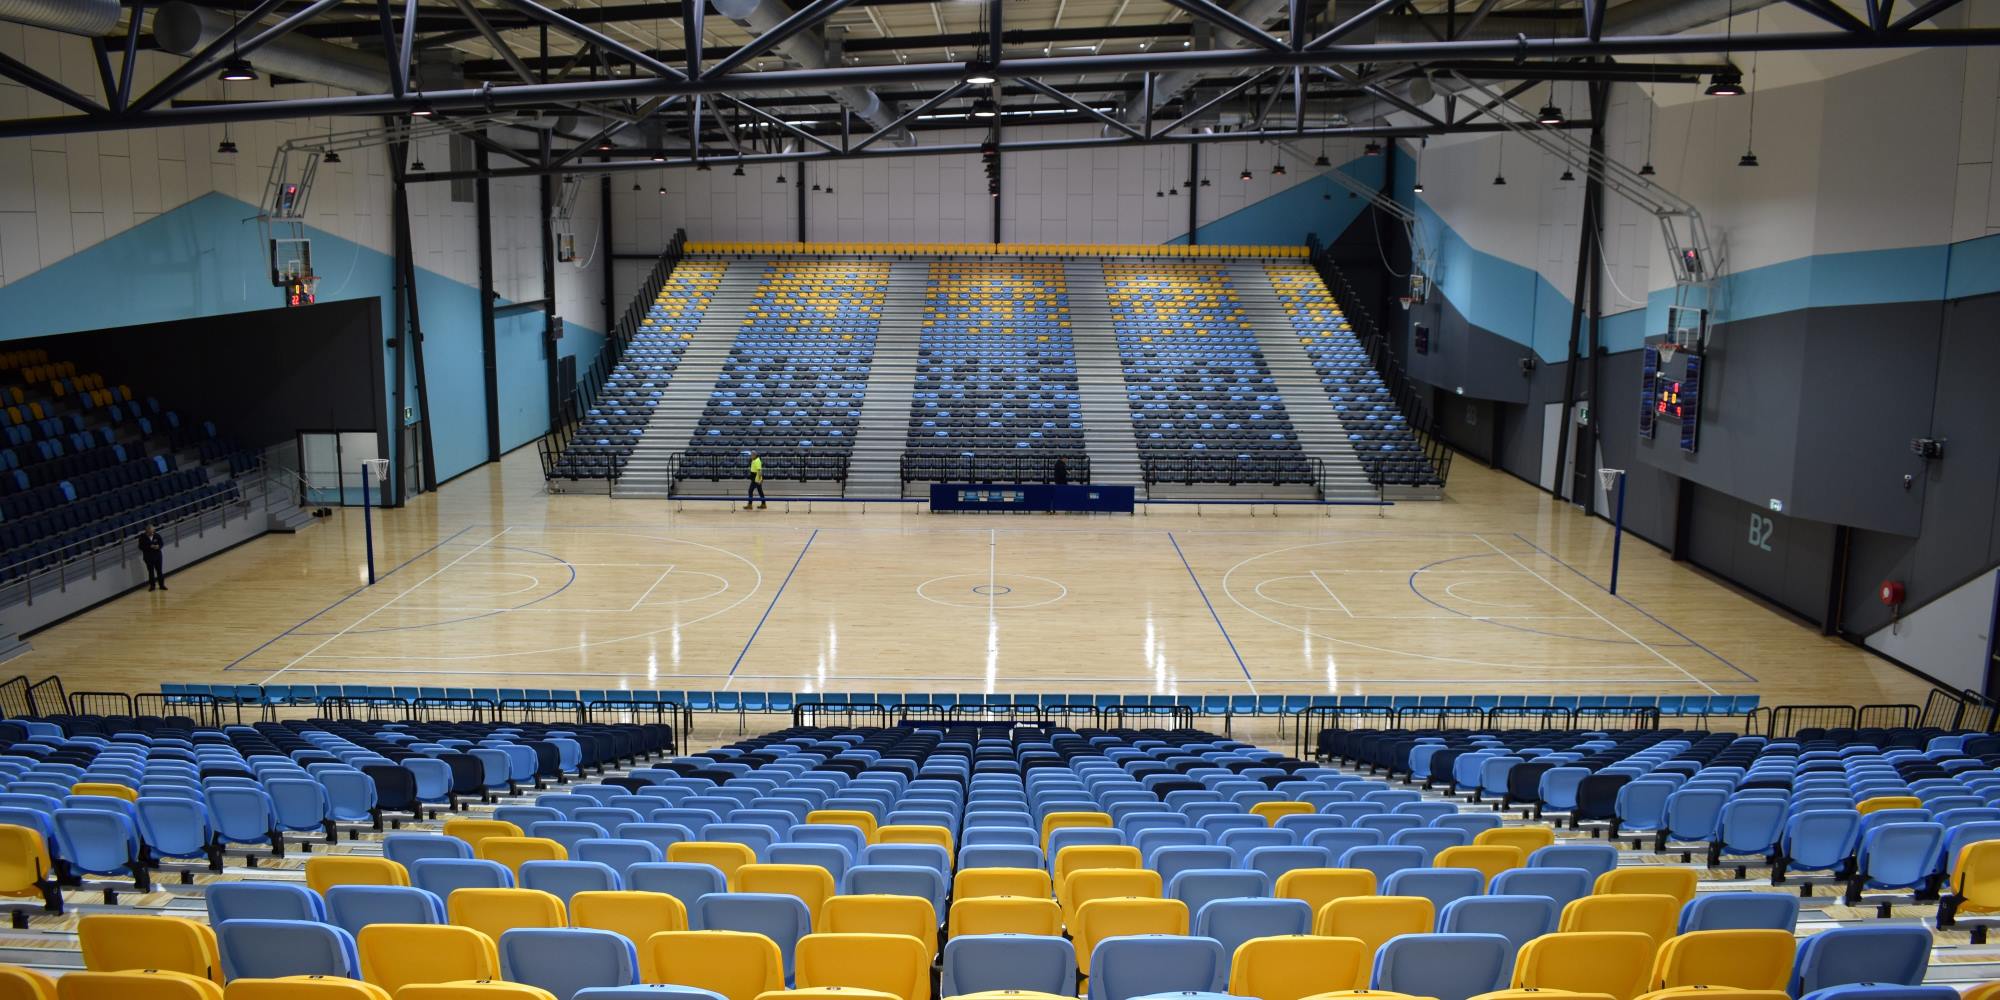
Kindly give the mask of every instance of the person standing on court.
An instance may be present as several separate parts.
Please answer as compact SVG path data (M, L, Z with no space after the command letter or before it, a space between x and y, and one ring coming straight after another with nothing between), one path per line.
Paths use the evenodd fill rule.
M149 523L145 527L138 539L138 548L145 566L149 591L157 590L162 591L167 590L163 570L163 540L157 533L153 525Z
M749 469L750 478L746 498L745 509L753 509L752 499L756 500L758 509L767 508L763 483L764 474L761 456L753 450L750 454Z

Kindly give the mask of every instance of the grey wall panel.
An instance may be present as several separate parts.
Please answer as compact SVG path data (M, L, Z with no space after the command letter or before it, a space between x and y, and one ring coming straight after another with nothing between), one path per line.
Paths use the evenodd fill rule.
M1785 516L1710 489L1697 488L1690 523L1689 552L1690 560L1809 620L1818 622L1822 617L1826 584L1833 568L1833 526Z
M1796 427L1797 443L1786 509L1798 517L1916 536L1923 522L1923 461L1909 451L1909 440L1929 435L1936 384L1941 375L1938 352L1942 302L1854 306L1810 311L1807 349L1798 360L1803 370ZM1914 476L1906 490L1903 476Z
M1638 460L1725 494L1745 498L1761 506L1774 497L1790 504L1808 326L1805 313L1790 313L1715 327L1707 357L1697 450L1690 454L1680 450L1678 423L1661 422L1652 440L1638 441ZM1607 394L1636 401L1640 386L1635 376L1623 387L1607 385Z

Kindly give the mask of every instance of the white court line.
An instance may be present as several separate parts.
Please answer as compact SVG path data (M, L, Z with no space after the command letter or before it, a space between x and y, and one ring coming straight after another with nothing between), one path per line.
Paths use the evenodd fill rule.
M658 578L646 590L626 611L627 613L636 611L659 585L675 568L675 564L670 564L660 574Z
M484 548L510 531L512 527L503 527L500 531L438 569L414 585L398 593L372 610L271 674L260 683L267 684L283 673L338 639L405 596L417 590L468 557Z
M1317 571L1309 570L1308 575L1312 577L1338 606L1340 610L1347 614L1351 618L1356 617L1320 575Z
M1593 615L1637 645L1651 653L1665 663L1679 671L1691 681L1698 684L1712 694L1721 694L1717 690L1656 649L1567 592L1483 536L1475 533L1474 537L1485 543L1495 551L1554 590Z
M637 677L659 682L696 679L728 679L727 672L661 674L608 671L598 668L573 671L514 671L371 668L312 667L312 673L465 676L500 678L537 676L556 677ZM1394 678L1398 684L1479 684L1572 685L1578 682L1567 678L1526 679L1506 675L1494 677ZM841 675L841 681L890 682L924 681L980 683L984 676L927 673L898 675ZM1061 679L1044 682L1022 682L1021 691L1031 686L1058 686L1094 683L1123 683L1145 680L1133 677L1086 677L1065 675ZM1223 687L1241 687L1241 679L1182 676L1175 677L1178 684L1211 684ZM809 674L737 674L736 680L810 680ZM1629 677L1591 682L1600 685L1650 685L1657 689L1663 681ZM1574 665L1578 670L1646 669L1656 664L1630 665ZM1305 687L1306 682L1281 682L1278 687Z

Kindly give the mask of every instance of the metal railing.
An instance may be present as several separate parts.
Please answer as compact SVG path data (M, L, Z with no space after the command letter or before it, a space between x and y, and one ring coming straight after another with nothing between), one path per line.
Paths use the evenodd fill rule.
M1651 706L1506 706L1482 709L1476 706L1313 706L1292 714L1297 721L1294 754L1303 760L1315 752L1319 735L1322 731L1388 731L1405 732L1443 730L1474 731L1563 731L1589 729L1658 730L1661 726L1662 712Z
M1419 450L1435 471L1440 482L1447 482L1454 453L1438 434L1434 416L1424 402L1425 389L1409 375L1386 337L1327 248L1310 234L1307 241L1312 265L1345 317L1349 320L1358 340L1415 437ZM1382 476L1371 468L1370 483L1378 487L1386 485Z
M969 456L924 454L905 451L898 461L901 482L1050 483L1056 482L1055 456ZM1067 483L1088 484L1091 480L1089 455L1079 452L1060 456L1066 466Z
M614 457L603 469L604 476L594 476L585 471L556 472L559 462L581 433L584 416L601 400L611 374L642 327L651 306L685 254L686 231L677 229L611 330L607 331L604 344L551 421L550 429L537 444L545 478L577 480L603 478L615 485L623 464Z
M1990 732L1995 730L1996 721L2000 721L2000 704L1968 689L1955 692L1933 688L1918 716L1918 724L1924 727L1948 730Z
M851 462L849 454L801 450L760 452L765 482L840 482L843 495ZM676 484L685 481L746 481L749 476L747 458L736 453L675 451L670 456L671 481Z
M63 554L51 561L50 553L0 566L0 607L21 604L32 605L37 595L65 591L72 582L96 578L101 571L126 568L138 558L135 547L124 543L139 535L142 525L134 523L102 531L63 546ZM180 502L147 519L171 545L185 537L203 537L208 530L223 528L239 513L247 518L260 506L269 511L271 477L261 462L249 472L226 480L236 491ZM221 481L213 481L173 495L182 498L208 489Z
M1303 485L1313 487L1323 499L1325 491L1324 460L1304 455L1295 461L1240 459L1228 457L1176 456L1171 457L1155 456L1141 458L1142 481L1148 486L1205 484L1237 486L1282 485Z
M1838 705L1782 705L1754 711L1746 728L1747 734L1771 737L1792 737L1806 730L1840 730L1916 728L1924 712L1916 704L1876 704L1864 706Z

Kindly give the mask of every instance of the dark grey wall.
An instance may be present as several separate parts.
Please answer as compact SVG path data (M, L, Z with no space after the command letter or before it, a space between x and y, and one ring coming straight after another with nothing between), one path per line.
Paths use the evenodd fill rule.
M384 382L379 299L370 298L291 309L278 309L62 335L19 342L47 349L52 356L77 361L80 370L102 371L110 382L129 384L136 395L154 397L189 421L212 420L221 435L243 446L262 447L291 440L298 429L383 430Z
M1884 578L1904 582L1912 610L2000 563L2000 394L1991 386L2000 361L2000 295L1941 303L1899 303L1814 309L1720 325L1713 334L1699 450L1682 454L1674 426L1662 425L1651 442L1637 438L1640 352L1600 356L1602 397L1591 408L1603 464L1628 469L1627 529L1664 548L1674 548L1686 479L1685 555L1700 566L1813 622L1825 617L1829 586L1840 566L1834 524L1851 526L1838 629L1855 638L1887 624L1889 613L1874 596ZM1533 483L1540 479L1544 404L1561 401L1567 365L1542 364L1524 378L1517 363L1528 349L1466 322L1441 295L1409 314L1432 325L1430 355L1415 355L1406 326L1400 345L1412 376L1431 385L1443 435L1467 453ZM1947 439L1945 459L1927 464L1909 452L1909 439L1923 436ZM1770 519L1769 551L1750 545L1751 514ZM1579 398L1590 399L1592 379L1587 362L1579 374ZM1772 498L1784 502L1783 514L1768 509Z
M2000 393L1993 384L2000 369L2000 295L1945 302L1941 308L1928 436L1946 439L1945 458L1927 464L1907 452L1907 438L1924 432L1906 432L1899 461L1917 479L1906 497L1920 506L1921 533L1913 537L1874 531L1854 532L1843 627L1859 634L1887 625L1890 611L1876 600L1875 589L1884 579L1904 582L1912 609L1958 586L2000 562ZM1900 481L1890 487L1901 494Z

